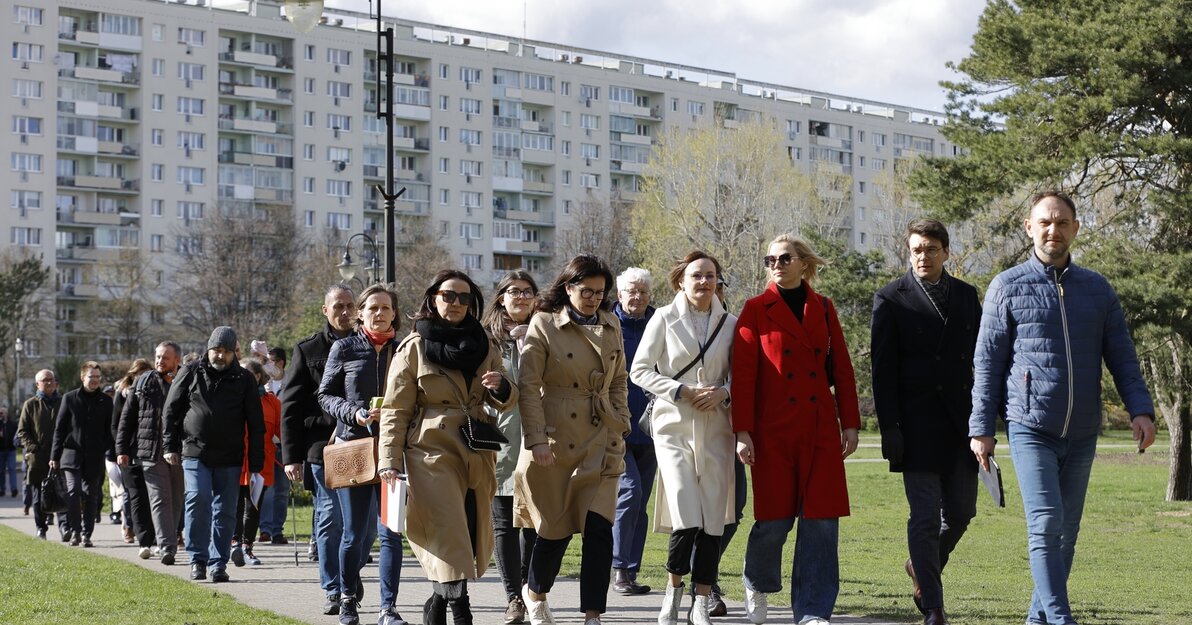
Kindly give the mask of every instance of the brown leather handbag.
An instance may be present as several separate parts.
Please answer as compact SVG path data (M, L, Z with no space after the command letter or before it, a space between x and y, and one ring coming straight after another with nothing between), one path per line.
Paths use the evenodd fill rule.
M327 487L332 489L377 484L380 480L378 473L378 438L374 436L346 441L336 442L334 430L323 451L324 469L324 477Z

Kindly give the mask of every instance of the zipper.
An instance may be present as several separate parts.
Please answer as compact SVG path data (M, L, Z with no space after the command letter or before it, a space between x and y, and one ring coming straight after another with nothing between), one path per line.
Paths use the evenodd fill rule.
M1067 405L1063 428L1061 432L1061 438L1066 438L1068 431L1073 408L1074 378L1073 373L1073 365L1068 323L1064 301L1064 290L1061 280L1063 271L1055 270L1055 284L1059 298L1062 325L1067 366L1067 380L1068 384Z

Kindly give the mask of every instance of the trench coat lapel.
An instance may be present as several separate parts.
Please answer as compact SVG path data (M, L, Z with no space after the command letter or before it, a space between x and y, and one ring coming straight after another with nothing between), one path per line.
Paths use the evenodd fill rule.
M582 338L578 341L583 343L593 350L603 369L603 356L609 348L608 344L613 338L615 333L608 331L607 326L611 323L609 318L612 314L598 309L597 316L596 332L590 332L572 319L566 309L564 308L554 314L554 321L558 329L566 333L565 327L570 323L576 325L575 334Z
M797 339L808 348L812 347L808 336L804 328L778 292L776 283L771 282L763 295L763 302L766 307L767 315L774 324ZM807 318L808 307L811 302L811 292L808 285L804 283L804 288L809 290L807 300L804 306L804 319Z

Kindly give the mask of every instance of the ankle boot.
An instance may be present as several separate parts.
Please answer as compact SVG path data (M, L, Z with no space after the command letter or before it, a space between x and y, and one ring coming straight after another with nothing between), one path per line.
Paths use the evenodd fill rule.
M425 604L423 614L423 625L447 625L446 616L448 601L436 593L432 593Z
M657 621L659 625L678 625L678 612L683 594L684 586L682 585L675 587L668 584L664 588L664 594L662 606Z
M710 595L696 595L687 617L686 625L713 625L709 615Z
M468 595L464 595L456 599L447 601L452 613L452 625L473 625L473 618L470 606L470 599Z

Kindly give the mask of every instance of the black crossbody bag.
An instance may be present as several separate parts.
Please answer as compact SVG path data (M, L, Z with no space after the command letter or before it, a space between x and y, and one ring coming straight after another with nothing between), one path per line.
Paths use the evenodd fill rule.
M715 339L723 326L728 315L726 312L720 319L717 325L708 339L702 346L696 357L687 365L673 376L672 379L677 379L681 377L697 364L703 361L704 356L707 350ZM639 417L638 424L639 429L648 436L652 436L652 415L654 406L657 396L642 389L648 398L648 402L641 416Z

